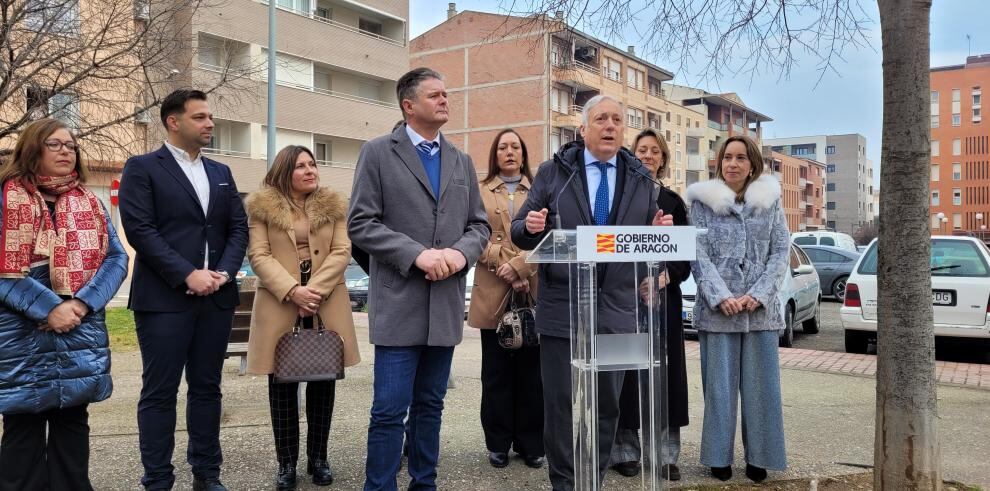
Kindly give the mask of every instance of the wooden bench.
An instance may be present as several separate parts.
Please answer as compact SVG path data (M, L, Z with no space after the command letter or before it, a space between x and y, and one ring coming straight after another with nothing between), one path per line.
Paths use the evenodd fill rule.
M226 359L232 356L240 356L240 364L239 375L245 375L247 366L247 351L251 320L254 298L255 294L254 285L246 285L242 282L242 288L240 292L240 301L235 310L231 331L225 356Z

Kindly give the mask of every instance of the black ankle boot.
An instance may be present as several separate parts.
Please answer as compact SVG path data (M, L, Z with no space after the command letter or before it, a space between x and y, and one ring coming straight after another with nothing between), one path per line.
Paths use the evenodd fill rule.
M319 486L330 486L333 482L333 475L329 463L325 460L316 460L308 462L307 473L312 475L312 482Z
M728 481L732 476L732 468L727 466L728 467L711 467L711 474L716 478L722 481Z
M747 464L745 473L748 478L756 483L759 483L765 480L767 476L767 472L765 469Z
M279 466L278 472L276 478L276 487L277 491L291 491L296 489L297 479L296 468L294 464L285 464Z

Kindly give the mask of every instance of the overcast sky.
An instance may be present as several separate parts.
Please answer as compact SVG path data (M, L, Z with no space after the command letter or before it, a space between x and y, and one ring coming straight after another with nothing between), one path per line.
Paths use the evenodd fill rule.
M872 48L845 53L846 62L838 64L839 74L827 73L816 88L820 75L811 59L793 69L788 80L779 81L774 74L751 81L747 78L734 83L731 79L721 79L719 87L709 86L689 72L676 74L675 83L688 84L715 92L737 92L748 106L775 119L764 127L764 138L771 138L826 134L861 133L867 138L867 156L876 164L875 185L879 185L879 170L882 117L882 62L878 12L875 2L863 0L862 4L875 23L870 32ZM968 50L972 55L990 53L990 31L987 27L987 20L990 15L990 0L934 0L931 22L931 62L933 66L964 64ZM428 0L410 0L410 37L414 38L446 19L447 2ZM457 2L457 10L472 10L499 13L499 0L462 0ZM636 39L607 39L614 46L636 45ZM660 58L649 60L664 68L670 68L674 62ZM966 34L972 38L968 45Z

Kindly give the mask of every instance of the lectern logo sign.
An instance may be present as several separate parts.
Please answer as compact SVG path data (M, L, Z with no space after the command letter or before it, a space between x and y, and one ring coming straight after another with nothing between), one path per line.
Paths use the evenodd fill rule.
M607 253L614 254L616 251L616 247L615 234L601 233L596 234L597 253Z

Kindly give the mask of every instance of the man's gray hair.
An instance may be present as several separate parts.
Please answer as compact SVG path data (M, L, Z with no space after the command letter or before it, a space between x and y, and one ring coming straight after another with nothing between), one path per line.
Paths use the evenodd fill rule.
M418 87L422 81L429 79L444 80L441 74L429 68L421 67L412 70L401 76L397 82L396 87L396 91L398 102L401 109L402 101L407 99L411 100L415 99ZM404 110L403 117L405 117Z
M581 117L582 125L587 127L589 123L589 117L592 109L599 104L605 101L609 101L613 102L619 106L620 110L624 109L624 104L616 98L609 95L601 94L591 98L584 104Z

